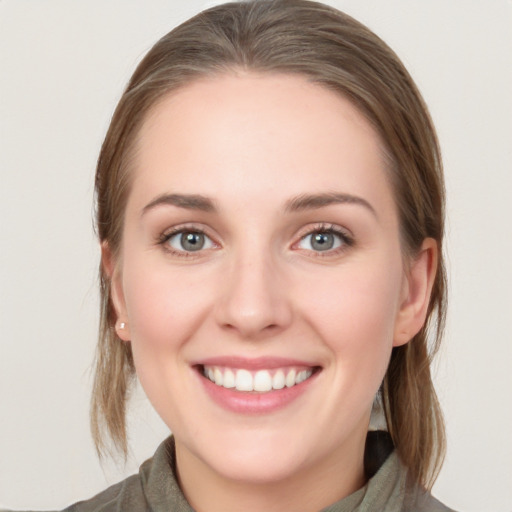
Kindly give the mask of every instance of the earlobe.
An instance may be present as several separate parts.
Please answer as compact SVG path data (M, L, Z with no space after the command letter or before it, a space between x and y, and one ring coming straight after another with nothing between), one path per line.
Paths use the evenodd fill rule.
M437 242L431 238L426 238L417 254L411 262L404 280L404 284L400 307L396 321L393 346L398 346L406 344L409 341L418 333L424 324L427 314L432 289L434 282L437 269L438 253Z
M130 336L127 324L126 322L118 321L117 321L115 325L115 330L117 335L121 340L126 341L130 341Z
M115 310L117 319L114 327L117 335L122 341L130 341L131 338L127 320L127 315L123 289L121 272L119 270L119 266L115 261L114 256L107 242L101 243L101 262L104 273L106 277L110 282L110 292L111 300Z

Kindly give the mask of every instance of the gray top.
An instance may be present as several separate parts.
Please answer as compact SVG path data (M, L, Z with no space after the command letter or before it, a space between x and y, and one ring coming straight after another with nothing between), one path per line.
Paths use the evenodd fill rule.
M180 489L175 476L175 455L174 440L171 436L159 446L154 456L142 464L138 473L111 487L89 500L78 502L61 512L193 512ZM325 508L320 512L453 512L434 498L427 492L422 491L418 486L410 484L407 477L407 470L401 463L396 453L392 452L373 477L369 479L366 485L351 495Z

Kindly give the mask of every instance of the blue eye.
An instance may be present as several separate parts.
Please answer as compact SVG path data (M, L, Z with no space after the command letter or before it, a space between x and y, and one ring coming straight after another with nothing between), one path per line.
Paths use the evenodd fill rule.
M317 252L323 252L332 250L340 247L347 242L344 236L328 230L323 230L310 233L302 238L297 246L301 249L311 250Z
M165 241L173 250L180 252L195 252L214 247L213 241L205 234L199 231L179 231L167 237Z

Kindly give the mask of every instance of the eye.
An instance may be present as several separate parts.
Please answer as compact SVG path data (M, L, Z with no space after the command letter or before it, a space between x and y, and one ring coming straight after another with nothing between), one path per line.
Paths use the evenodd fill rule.
M200 231L186 230L182 230L166 236L163 242L167 244L173 250L177 252L195 252L215 247L213 241L204 233Z
M307 250L317 252L322 252L333 251L347 245L352 245L351 239L343 233L339 232L332 228L327 229L320 229L313 231L302 237L297 245L299 249Z

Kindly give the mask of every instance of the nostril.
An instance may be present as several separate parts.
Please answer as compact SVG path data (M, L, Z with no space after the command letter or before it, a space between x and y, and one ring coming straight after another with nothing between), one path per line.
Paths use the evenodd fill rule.
M225 323L221 326L225 331L232 332L236 332L244 338L258 338L262 336L268 336L273 335L283 329L279 324L275 323L270 324L266 325L255 323L249 323L245 322L243 323Z

